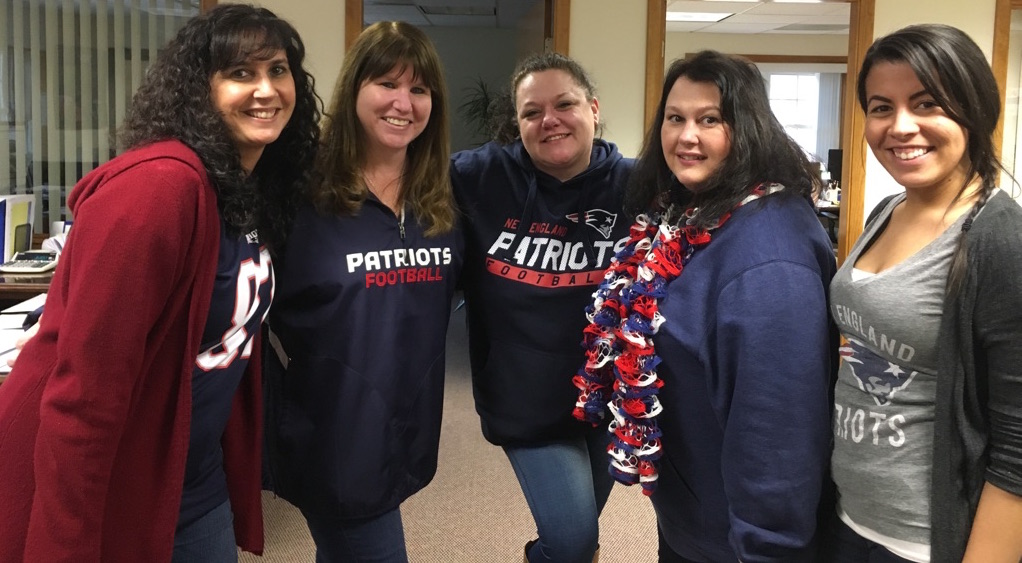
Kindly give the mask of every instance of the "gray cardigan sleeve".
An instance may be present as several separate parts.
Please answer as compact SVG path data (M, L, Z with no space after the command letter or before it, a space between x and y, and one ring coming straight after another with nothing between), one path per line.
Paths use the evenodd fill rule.
M974 329L977 372L986 371L988 397L987 410L989 429L989 459L986 474L987 481L1013 494L1022 496L1022 208L1008 200L1007 205L999 205L992 209L985 209L980 218L984 223L978 245L969 245L977 255L971 260L977 275Z

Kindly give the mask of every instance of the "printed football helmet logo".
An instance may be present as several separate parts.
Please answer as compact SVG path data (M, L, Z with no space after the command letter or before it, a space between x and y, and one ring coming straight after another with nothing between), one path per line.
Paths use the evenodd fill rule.
M917 374L917 371L906 372L902 367L881 357L864 347L860 342L850 339L847 346L843 346L839 349L840 357L846 362L859 383L861 389L871 395L879 407L889 405L892 397L899 391L907 387Z
M585 212L585 223L600 233L606 239L610 238L614 227L616 223L617 214L611 213L605 210L599 209L593 209ZM578 213L573 213L565 216L567 219L578 224Z

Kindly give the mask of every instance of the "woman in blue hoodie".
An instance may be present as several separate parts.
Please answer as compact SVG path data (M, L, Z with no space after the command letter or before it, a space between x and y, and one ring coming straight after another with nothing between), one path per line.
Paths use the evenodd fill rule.
M518 478L537 525L539 538L525 545L526 561L591 562L598 548L598 517L614 483L607 471L605 424L595 429L572 418L577 393L570 379L584 359L578 336L586 322L584 308L615 252L625 245L630 221L621 214L623 191L633 161L622 157L615 145L598 138L599 108L592 80L577 62L555 52L532 56L519 64L512 77L512 100L519 137L509 144L495 142L454 155L451 168L452 185L465 218L466 250L463 284L467 306L471 365L476 406L486 440L503 448Z
M629 184L626 208L638 214L628 246L615 259L594 298L592 320L584 335L591 354L585 370L587 413L595 419L609 402L612 419L612 471L625 482L639 481L652 498L660 534L660 562L812 562L818 509L825 487L831 440L830 406L833 336L827 310L827 287L836 267L831 245L814 212L811 196L818 187L813 167L771 112L764 82L754 64L708 50L672 64L667 72L657 112Z

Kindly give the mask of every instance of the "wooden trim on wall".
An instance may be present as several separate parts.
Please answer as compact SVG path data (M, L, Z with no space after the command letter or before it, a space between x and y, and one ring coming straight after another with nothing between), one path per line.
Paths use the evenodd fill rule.
M993 136L994 154L1000 156L1003 139L1003 128L1004 124L1009 51L1011 13L1014 3L1022 4L1019 0L996 0L991 68L997 83L1000 96L1001 110Z
M779 55L757 54L739 54L737 55L746 58L755 63L792 63L815 64L847 64L848 60L847 56L802 55Z
M217 5L217 0L200 0L200 14L203 14L207 12Z
M875 10L875 0L855 0L851 3L849 36L848 63L843 120L845 131L842 141L843 151L843 160L841 184L841 198L838 233L838 263L842 263L862 231L864 217L866 146L864 139L864 116L857 105L856 80L866 51L873 41Z
M363 20L364 16L363 7L363 0L345 0L344 44L346 53L350 49L363 29Z
M645 67L644 131L651 125L655 116L661 93L664 76L665 56L666 21L666 10L667 0L647 0L647 33Z
M552 28L551 46L553 51L569 57L570 21L570 10L571 0L551 0L550 9L547 16L550 21L546 24Z

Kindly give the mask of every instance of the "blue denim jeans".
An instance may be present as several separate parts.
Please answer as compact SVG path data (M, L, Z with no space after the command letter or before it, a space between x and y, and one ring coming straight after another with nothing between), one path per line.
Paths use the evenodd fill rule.
M590 563L597 548L599 539L598 518L615 482L608 472L606 448L609 438L604 430L593 430L584 438L553 442L527 447L503 447L516 474L536 524L539 538L528 550L527 557L530 562Z
M659 526L657 526L658 544L658 563L701 563L701 562L687 558L673 551L673 550L667 543Z
M233 515L229 501L227 501L184 528L177 530L175 534L172 563L237 563L238 555L233 526Z
M316 563L408 563L402 522L399 507L388 512L372 518L354 520L335 520L323 519L303 511L316 547Z
M894 554L881 545L866 539L859 535L842 521L835 513L830 523L829 528L824 534L820 546L820 561L828 563L911 563L910 561Z

